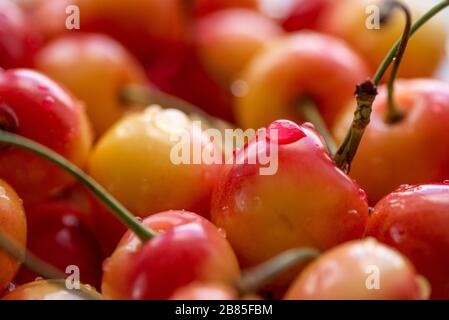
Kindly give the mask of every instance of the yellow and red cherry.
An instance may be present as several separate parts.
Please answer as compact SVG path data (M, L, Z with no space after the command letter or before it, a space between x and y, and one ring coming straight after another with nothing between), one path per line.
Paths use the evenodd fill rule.
M52 80L37 72L24 69L11 69L0 73L0 128L25 137L40 143L58 153L79 166L84 166L91 148L91 133L83 105L72 97L67 91ZM45 159L25 151L14 148L1 148L0 153L0 176L14 187L24 201L31 202L43 198L52 193L56 192L71 183L72 179L62 170L51 164Z
M40 37L29 20L27 14L17 5L13 1L7 0L0 1L0 68L5 69L23 67L31 67L33 64L33 59L40 46L41 41Z
M80 289L72 290L68 290L65 286L64 280L37 280L17 287L3 297L2 300L72 300L95 299L102 299L102 297L92 286L80 284Z
M213 77L222 84L229 88L232 82L239 74L257 53L265 47L267 43L282 35L282 29L272 20L253 10L245 9L229 9L215 12L197 20L195 27L195 44L201 59L201 60Z
M394 123L386 123L388 104L387 88L384 86L379 89L379 94L374 103L370 123L366 129L359 148L352 164L350 174L368 194L370 204L374 205L382 198L403 184L412 184L427 183L432 181L441 182L449 178L449 138L446 133L449 120L449 85L444 82L428 79L419 80L397 80L395 86L395 104L404 114L402 119ZM350 123L354 110L352 105L347 107L336 122L333 131L336 141L342 141Z
M411 262L397 251L372 239L365 239L348 242L338 246L326 252L316 260L307 266L305 270L298 276L289 289L285 298L289 300L420 300L428 298L429 290L428 286L424 279L417 274Z
M191 284L176 290L169 300L237 300L239 296L235 289L230 286L223 283L193 283Z
M204 216L209 216L211 190L216 180L220 165L216 163L204 162L202 156L206 151L211 154L221 155L221 151L210 141L210 137L199 128L194 128L194 124L188 116L179 110L171 109L162 110L159 106L152 106L139 113L128 116L119 122L101 138L92 153L89 164L89 173L126 207L137 216L145 217L151 214L175 208L195 211ZM195 162L194 158L200 156L200 161Z
M404 186L382 199L375 207L367 225L366 235L374 237L380 241L396 249L409 258L419 272L429 280L432 288L431 299L449 299L449 259L446 253L449 249L449 236L448 232L449 226L449 185L445 184Z
M234 109L238 124L246 128L257 128L264 127L273 121L285 118L299 123L305 120L301 108L304 101L312 102L319 110L324 120L328 125L332 124L337 114L353 96L354 86L368 76L368 70L361 58L339 39L313 32L297 32L273 43L255 57L239 77L239 81L245 89L237 99Z
M289 32L292 32L305 29L314 30L318 29L320 17L330 5L333 2L329 0L300 0L280 1L278 2L270 0L260 0L261 11L266 15L278 21L284 29Z
M26 219L25 214L21 200L16 193L7 183L0 179L0 231L1 235L9 239L22 249L24 249L26 245L27 233ZM20 266L20 262L13 258L4 251L0 250L0 292L4 290L13 279Z
M103 33L113 37L122 43L139 58L151 65L163 63L171 63L181 55L186 39L185 15L183 9L182 1L176 0L130 0L126 1L118 0L49 0L43 2L35 12L36 23L47 38L52 38L78 30L67 29L66 22L68 18L67 8L78 8L80 20L79 29L83 32Z
M36 69L47 75L70 90L76 97L85 103L87 113L97 136L101 135L127 112L143 105L130 105L121 99L121 90L128 85L148 85L144 69L126 49L117 41L105 35L95 34L75 34L61 37L47 44L38 54L35 61Z
M213 191L211 214L212 221L226 232L228 239L236 252L242 267L247 268L261 263L286 250L299 247L312 247L321 250L326 250L345 241L360 238L363 234L368 215L368 207L365 193L357 186L355 182L338 169L332 160L321 138L310 123L300 126L284 119L271 124L267 132L269 143L259 138L252 141L244 148L236 152L234 164L225 166ZM261 168L266 170L269 166L253 159L263 159L270 153L272 169L262 174Z
M27 249L37 257L55 267L65 274L68 266L75 266L78 268L81 282L99 288L101 280L101 267L102 257L98 246L86 223L84 214L71 205L61 201L50 201L27 207L28 243ZM22 267L15 279L15 283L22 284L33 281L38 275L26 267Z
M208 221L200 216L186 211L169 211L150 216L142 221L145 225L160 233L160 234L143 244L134 234L127 232L122 239L112 256L105 261L103 268L104 272L102 284L102 292L107 298L118 299L168 299L180 288L195 282L218 282L232 285L239 277L239 268L237 260L231 247L225 238L224 234Z
M368 63L372 70L376 70L393 44L400 38L404 28L404 19L401 12L394 13L388 21L383 24L379 24L380 10L383 0L349 0L347 1L332 1L333 3L326 12L322 15L319 29L323 31L343 39L360 54ZM410 40L402 62L402 66L397 75L402 78L429 77L433 75L445 57L447 33L443 19L435 18L425 24ZM424 1L414 1L408 0L404 2L411 10L414 19L422 16L426 11Z

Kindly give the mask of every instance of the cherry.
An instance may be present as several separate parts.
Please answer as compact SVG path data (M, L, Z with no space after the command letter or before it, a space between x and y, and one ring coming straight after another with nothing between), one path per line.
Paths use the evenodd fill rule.
M354 85L367 77L368 72L362 60L345 44L336 38L312 32L299 32L286 37L274 43L251 62L240 77L240 81L247 89L236 102L235 109L236 117L240 125L246 128L257 128L262 127L279 118L284 118L299 122L304 120L301 107L306 100L317 106L323 118L328 125L332 124L335 117L353 95Z
M258 9L258 0L194 0L194 11L195 15L200 16L206 15L216 11L219 11L224 9L237 8Z
M175 291L175 292L170 298L170 300L237 300L238 296L237 292L231 287L222 283L193 283Z
M104 272L102 286L102 292L106 297L114 299L166 299L173 295L176 290L197 281L202 282L221 282L231 284L239 277L239 267L232 249L221 232L205 219L195 214L184 211L169 211L150 216L143 220L144 224L161 234L142 244L134 234L127 232L122 239L112 256L105 261L103 268Z
M64 272L68 266L75 266L79 268L81 282L97 287L99 287L101 276L101 257L99 249L95 240L88 229L83 219L85 219L84 215L71 205L61 201L49 201L27 208L28 238L28 250L44 261ZM19 284L27 283L35 279L38 275L23 266L15 280Z
M218 155L221 151L212 144L204 131L194 129L192 121L182 112L174 109L168 109L162 110L158 107L153 106L140 113L129 116L118 123L98 142L91 156L89 167L90 174L135 215L145 217L151 214L174 208L189 210L194 210L205 216L209 214L211 189L216 180L219 168L218 164L203 162L193 164L194 158L193 153L200 150L202 155L207 150ZM182 162L178 155L183 157L192 150L186 162ZM187 149L176 153L180 143ZM176 159L171 158L174 154Z
M40 45L40 38L26 14L22 9L13 2L9 0L3 0L0 4L0 68L6 68L28 67L32 66L34 54L36 53Z
M282 1L277 2L269 0L261 0L261 10L268 16L278 20L284 29L289 32L292 32L305 29L314 30L318 30L318 22L321 16L333 1L327 0L304 0Z
M343 39L358 51L374 71L381 62L386 53L399 37L403 31L403 19L401 13L397 12L383 25L378 28L366 28L366 22L372 22L365 11L373 6L380 8L383 2L379 0L349 0L347 1L332 1L335 3L322 15L319 29ZM433 75L445 56L446 30L443 20L435 19L427 23L411 39L398 76L402 78L429 77ZM407 1L406 4L412 9L413 17L420 17L424 14L423 1Z
M342 299L355 300L407 300L426 299L428 290L423 284L423 279L417 275L413 265L403 256L395 250L379 243L372 239L365 239L353 241L340 245L325 253L305 269L292 284L286 296L290 300L338 300Z
M127 85L148 85L144 69L121 44L108 36L97 34L77 34L64 36L51 42L40 51L36 58L36 68L61 84L66 86L78 98L86 104L86 110L97 136L102 134L112 125L122 117L124 113L143 105L128 105L120 99L120 90Z
M179 53L185 45L185 20L182 1L176 0L130 0L126 1L116 0L49 0L42 3L35 13L36 23L47 37L51 38L73 31L66 28L66 8L71 5L78 6L81 17L80 30L84 32L95 32L107 34L122 42L127 48L143 61L152 65L161 63L165 65L170 63L179 58Z
M282 34L281 28L272 20L255 11L247 9L229 9L219 11L206 16L198 20L195 27L195 42L201 58L207 69L219 82L228 87L237 76L258 52L264 48L268 42L278 37Z
M383 198L374 208L367 225L366 234L375 237L380 241L398 250L410 259L418 271L430 281L432 288L432 299L449 299L449 259L446 253L449 247L449 236L448 232L449 220L448 208L449 204L449 186L444 184L433 184L431 185L424 185L404 186Z
M395 98L396 104L404 113L402 120L392 124L385 123L385 117L388 103L386 87L380 87L378 98L374 101L371 122L367 127L358 150L351 167L351 175L362 187L368 194L370 203L374 204L387 194L403 184L411 184L426 183L430 181L442 181L449 178L449 148L448 150L449 140L446 133L449 120L449 85L435 80L424 79L420 80L404 80L396 81ZM353 106L347 108L335 124L333 131L338 141L342 140L353 112Z
M353 181L336 167L321 139L310 123L300 126L281 120L271 124L269 128L281 128L280 132L281 142L278 146L277 157L273 157L272 161L277 161L277 170L271 175L262 175L260 169L265 166L259 163L251 164L250 159L261 159L262 155L273 152L273 145L265 143L259 139L252 140L245 148L237 152L234 164L224 167L213 193L211 213L212 221L219 227L224 229L231 244L236 252L242 267L249 267L263 262L288 249L307 246L325 250L345 241L362 237L368 215L368 207L365 194Z
M2 128L34 140L61 154L78 165L84 165L91 146L91 139L90 130L82 105L77 101L64 89L50 79L39 73L30 70L20 69L12 69L0 73L0 118L0 123L4 123L5 119L10 123ZM40 157L15 148L2 148L0 152L0 176L11 184L25 201L33 201L44 198L49 194L59 190L71 182L71 178L64 172ZM9 114L6 118L2 115L6 113ZM15 119L12 124L9 119Z
M71 290L66 289L62 280L39 280L22 285L16 288L12 291L4 296L1 300L72 300L95 299L102 299L102 296L90 286L86 285L81 285L81 289Z
M12 240L23 249L26 244L27 232L25 215L21 200L15 192L7 183L0 179L0 233ZM20 262L13 258L4 251L0 250L0 292L4 290L13 279L20 266Z

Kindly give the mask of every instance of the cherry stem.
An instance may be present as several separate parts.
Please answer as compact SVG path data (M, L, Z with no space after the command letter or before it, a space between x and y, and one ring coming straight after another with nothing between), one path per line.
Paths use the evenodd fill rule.
M377 87L394 59L402 42L402 36L391 49L376 72L372 80L369 80L357 86L355 94L357 102L357 106L351 126L345 138L339 147L334 157L334 161L339 168L346 173L349 173L352 163L365 130L370 121L373 103L377 95ZM410 30L409 36L411 36L423 26L428 21L445 8L449 6L449 0L437 4L433 7L425 14L413 24Z
M391 18L391 14L394 8L398 8L402 10L405 16L406 20L406 24L402 38L394 59L394 64L387 84L388 90L388 107L386 116L385 121L388 124L393 124L400 121L404 116L404 111L396 106L394 99L394 83L401 63L409 41L412 22L412 19L410 11L403 3L396 1L389 0L386 4L384 16L381 18L384 22Z
M321 254L318 250L311 248L298 248L286 251L271 259L270 260L243 273L242 277L236 286L238 291L242 294L252 293L260 291L260 290L283 274L302 263L305 263L316 258Z
M66 275L58 270L58 269L42 260L29 251L23 250L10 239L2 232L0 230L0 248L4 251L9 255L20 262L29 269L41 276L45 278L53 280L55 284L60 285L64 290L68 290L63 279L65 279ZM96 300L101 299L101 295L94 295L88 292L81 290L70 290L82 298Z
M302 99L299 103L299 109L302 114L303 118L314 125L316 129L321 135L324 139L329 150L332 156L337 150L336 144L325 123L316 105L309 99Z
M0 142L18 147L32 152L39 155L60 167L70 174L82 183L94 193L112 212L124 225L136 234L142 242L144 242L158 235L157 232L147 227L137 220L131 212L130 212L112 196L99 184L80 169L63 157L48 148L33 141L15 134L0 130Z

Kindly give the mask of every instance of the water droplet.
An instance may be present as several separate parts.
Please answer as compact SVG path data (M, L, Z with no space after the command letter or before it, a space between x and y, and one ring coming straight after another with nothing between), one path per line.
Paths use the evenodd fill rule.
M397 189L397 191L405 191L410 189L412 187L408 184L404 184L400 185Z
M222 211L226 211L230 208L229 207L225 205L225 207L224 205L221 209Z
M390 235L393 240L397 243L401 243L404 238L406 234L405 230L397 226L393 226L390 230Z
M103 261L102 266L103 272L105 272L109 270L111 261L111 258L107 258Z
M449 185L449 180L445 180L444 179L443 184L448 185Z
M267 133L269 139L273 141L277 141L280 145L293 143L305 137L307 135L303 131L301 127L295 123L291 121L285 120L281 120L271 123L268 127Z
M218 232L220 235L221 236L224 238L228 237L227 236L226 231L222 228L218 228Z
M237 80L233 82L230 87L231 93L236 97L243 97L247 95L249 91L249 87L246 81L242 80Z
M143 220L143 218L138 216L135 217L135 218L137 221L142 222Z
M43 100L42 105L46 110L50 110L54 107L55 103L55 101L53 97L49 96L48 96Z
M389 205L393 208L403 209L404 207L404 201L400 199L393 199L389 201Z
M360 216L359 212L355 209L352 209L348 211L347 214L353 217L357 218L361 217Z
M359 196L363 201L367 201L368 197L367 199L367 195L365 191L361 188L359 188L358 191Z
M0 185L0 198L2 198L8 200L9 200L9 198L6 193L6 190L2 187Z
M11 282L12 283L9 283L6 289L6 290L10 292L16 289L16 285L15 284Z
M371 215L373 214L374 210L374 208L373 207L369 207L368 210L368 214Z

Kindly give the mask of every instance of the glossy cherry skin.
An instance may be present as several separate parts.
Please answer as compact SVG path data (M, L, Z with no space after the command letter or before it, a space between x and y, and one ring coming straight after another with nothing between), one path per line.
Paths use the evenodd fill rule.
M4 237L5 236L14 241L20 247L24 249L26 245L27 234L26 219L22 203L15 191L4 181L0 179L0 231ZM20 266L20 262L12 258L4 251L0 250L0 292L4 290L13 279Z
M447 254L449 246L449 210L449 185L434 185L418 185L407 187L403 187L385 197L376 205L367 225L366 234L375 237L380 241L400 251L412 261L418 271L429 280L432 288L432 299L449 299L449 258Z
M411 262L395 250L380 243L373 239L366 239L353 241L340 245L325 253L306 268L293 283L286 295L286 299L293 300L416 300L427 299L425 289L420 285L424 280L418 276ZM374 280L378 275L378 281Z
M274 43L256 56L243 72L239 78L247 88L247 92L238 97L234 109L238 124L246 128L258 128L263 127L275 120L285 118L299 123L303 121L300 113L299 106L301 99L308 99L315 103L327 124L332 124L336 115L353 96L355 85L361 81L366 79L368 72L364 63L344 42L332 37L312 32L297 32Z
M91 147L91 133L83 105L72 97L66 90L45 76L37 72L24 69L12 69L0 73L0 121L6 129L44 145L81 167L84 165ZM26 202L44 198L49 194L57 191L68 185L73 179L65 172L41 157L16 148L1 148L0 153L0 177L9 182Z
M434 80L402 80L396 82L395 97L397 106L405 111L405 117L399 122L392 125L385 123L387 100L385 87L379 88L379 94L374 103L371 121L366 130L352 165L350 174L368 194L370 204L374 205L383 197L403 184L413 184L434 182L441 182L449 178L449 138L446 133L449 120L449 84ZM333 131L337 141L341 141L352 119L354 104L351 105L344 112L336 123Z
M250 164L250 159L259 159L272 146L261 141L253 140L243 149L237 152L234 164L224 167L213 193L211 215L212 221L219 227L226 231L227 236L238 257L242 267L250 267L261 263L288 249L299 247L308 246L322 250L326 250L342 242L362 237L368 215L368 207L365 194L353 181L336 167L318 134L310 124L300 126L290 123L284 126L278 125L286 121L278 121L270 127L283 128L279 130L278 163L277 171L272 175L261 175L260 167L264 167L260 163Z
M225 85L230 86L233 80L245 67L256 54L265 47L266 43L282 35L282 29L272 20L255 11L247 9L229 9L216 12L199 19L196 24L195 32L196 46L202 60L210 73L219 81Z
M257 9L258 5L258 0L194 0L194 11L196 15L201 16L209 14L213 12L223 10L223 9L238 8Z
M0 2L0 67L5 69L21 67L31 67L33 64L33 58L39 47L41 42L40 38L25 12L13 2L9 0L4 0Z
M141 60L153 65L161 62L172 62L171 58L176 59L185 44L186 36L185 16L182 1L176 0L130 0L126 1L118 0L49 0L43 2L41 6L36 10L35 17L38 26L47 37L53 38L74 30L66 29L66 20L68 16L66 12L67 6L74 5L79 8L80 16L80 31L85 32L103 33L113 37L121 42Z
M102 291L106 297L116 299L168 299L177 289L196 281L205 282L221 282L231 284L239 278L239 269L237 260L229 244L222 233L207 220L195 214L184 211L170 211L147 217L142 223L161 233L143 245L132 233L127 232L122 239L114 253L104 264Z
M101 135L111 126L122 117L125 112L138 108L143 105L129 105L120 99L120 91L127 85L138 85L147 86L148 82L143 68L127 50L117 41L107 36L98 34L71 34L55 40L43 48L36 57L36 68L67 88L79 99L86 104L87 113L97 136Z
M319 29L343 39L357 51L368 63L373 73L377 69L392 46L401 36L404 30L404 14L399 10L395 10L389 22L379 29L366 27L367 20L371 25L373 11L368 11L373 5L378 7L382 6L382 0L348 0L346 1L332 1L332 4L321 17ZM439 17L435 17L424 25L410 40L397 76L404 78L429 77L433 75L445 56L447 34L443 19ZM412 12L414 22L431 7L431 2L406 0L405 3Z
M102 296L93 288L87 285L81 285L81 291L87 296L81 296L64 288L64 283L60 284L55 281L64 281L62 280L38 280L23 285L16 288L2 298L2 300L82 300L93 297L97 299L102 299Z
M203 153L206 149L212 151L216 148L210 141L206 133L200 130L194 130L192 121L182 112L174 109L163 110L153 105L142 112L130 115L118 123L98 142L90 160L89 173L130 210L136 215L143 217L162 211L176 208L195 211L205 216L209 214L211 190L219 172L219 164L209 164L202 161L198 164L191 163L193 157L189 157L189 163L175 163L172 157L172 151L189 137L186 149L192 148L192 155L196 144Z
M237 292L231 287L222 283L193 283L175 291L173 295L170 298L170 300L237 300L238 296Z
M64 273L67 267L73 265L78 267L80 272L80 281L99 288L101 277L101 254L95 239L86 226L83 215L74 207L67 203L55 201L51 201L35 205L27 209L28 235L28 250L44 261L54 266ZM38 275L23 266L15 279L16 283L21 284L33 281Z

